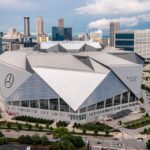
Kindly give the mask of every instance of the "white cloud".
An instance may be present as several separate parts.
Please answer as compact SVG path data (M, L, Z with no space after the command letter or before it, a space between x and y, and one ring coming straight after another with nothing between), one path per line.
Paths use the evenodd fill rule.
M131 27L136 26L140 23L138 22L150 22L150 17L149 19L150 13L146 13L148 14L144 14L131 17L123 17L111 19L107 18L107 19L105 18L90 22L88 26L91 29L100 29L104 30L109 29L109 25L111 21L118 22L120 22L121 25L127 27Z
M122 25L126 25L128 27L136 26L138 23L138 18L134 17L130 17L132 18L125 18L111 19L102 19L94 21L90 23L89 23L88 27L91 29L100 29L104 30L109 28L109 25L111 21L117 22L118 20Z
M138 14L148 12L150 12L150 0L92 0L92 2L88 3L85 4L87 5L77 8L76 10L78 14L88 14L97 15L95 14L104 15L121 15Z
M32 0L0 0L0 6L1 8L5 8L13 10L24 10L28 11L33 10L39 8L39 6L37 2L38 1Z

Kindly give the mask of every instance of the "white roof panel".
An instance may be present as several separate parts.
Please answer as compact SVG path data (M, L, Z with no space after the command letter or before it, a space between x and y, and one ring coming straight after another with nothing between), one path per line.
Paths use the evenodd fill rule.
M86 72L79 71L61 70L45 68L33 68L36 73L55 91L75 112L80 106L94 90L103 80L107 75L108 74L101 74Z

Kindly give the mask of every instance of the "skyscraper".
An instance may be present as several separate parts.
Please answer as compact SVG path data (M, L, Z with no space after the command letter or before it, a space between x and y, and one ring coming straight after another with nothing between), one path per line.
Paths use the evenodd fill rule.
M41 16L40 15L37 19L37 35L43 34L43 20Z
M115 38L116 37L114 37L116 32L120 31L120 22L110 22L110 46L114 47L112 46L114 46Z
M0 55L2 52L2 38L0 36Z
M62 18L61 17L58 21L58 27L64 27L64 19Z
M28 17L24 17L24 36L26 37L30 37L30 18Z

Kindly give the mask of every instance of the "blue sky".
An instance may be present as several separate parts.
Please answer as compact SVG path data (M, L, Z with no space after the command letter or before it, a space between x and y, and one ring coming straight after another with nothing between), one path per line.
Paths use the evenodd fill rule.
M101 29L107 34L109 27L109 21L120 21L121 23L122 29L139 29L150 28L150 0L0 0L0 19L1 17L0 26L0 30L6 32L9 27L16 27L18 31L23 31L23 17L28 15L31 19L31 32L36 32L36 20L37 16L42 16L44 20L44 29L46 33L51 33L51 27L57 25L57 18L65 18L65 26L73 27L74 34L82 32L86 32L88 28L88 30L97 30Z

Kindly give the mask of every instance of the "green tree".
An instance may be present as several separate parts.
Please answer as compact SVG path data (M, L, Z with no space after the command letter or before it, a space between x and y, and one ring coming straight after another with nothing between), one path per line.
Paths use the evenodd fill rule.
M148 131L145 127L144 132L144 133L148 133L146 132Z
M35 127L38 128L39 128L39 123L37 121Z
M30 124L28 124L27 128L28 126L28 130L31 130L32 129L32 125Z
M19 130L23 129L22 128L21 124L17 123L16 126L17 124L17 129Z
M150 140L148 140L148 142L146 144L147 149L150 150Z
M41 126L39 126L39 130L42 131L43 129L43 127Z
M41 139L42 145L46 145L50 142L49 141L47 137L48 136L42 136Z
M62 138L64 135L69 134L68 131L68 129L63 127L59 127L61 128L54 129L53 132L53 137L56 138Z
M9 122L7 122L7 128L10 129L11 127L11 123Z
M105 129L105 134L108 135L110 134L108 133L110 133L108 129L106 131Z
M36 134L31 137L34 145L41 144L42 144L42 143L41 139L39 135Z
M84 127L82 131L84 135L85 133L86 135L86 129Z

